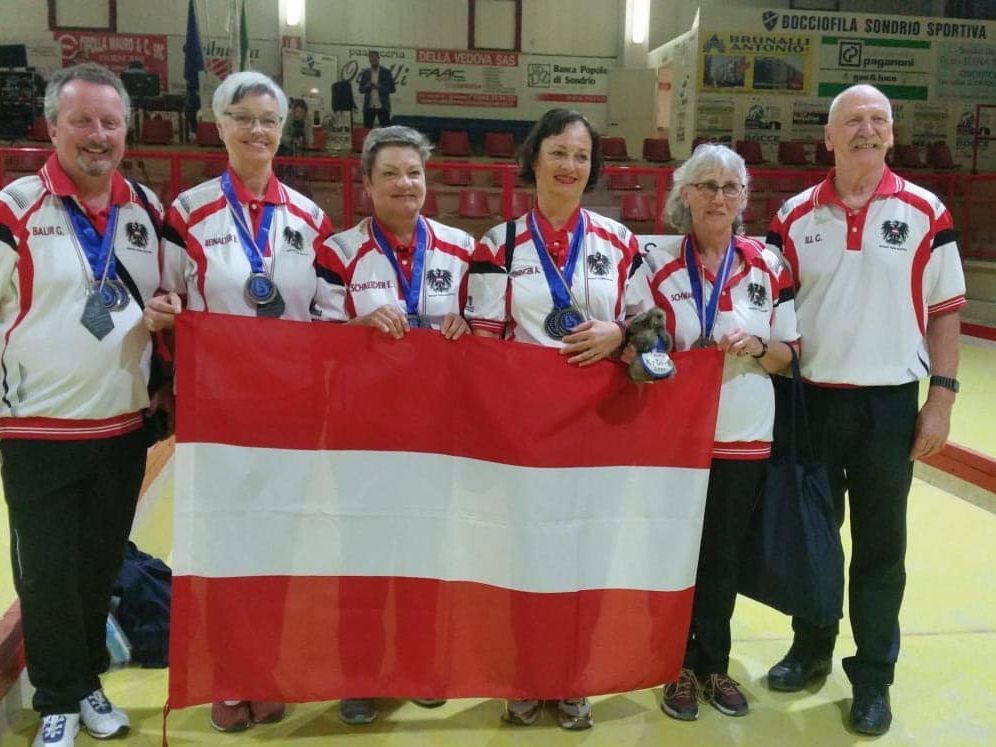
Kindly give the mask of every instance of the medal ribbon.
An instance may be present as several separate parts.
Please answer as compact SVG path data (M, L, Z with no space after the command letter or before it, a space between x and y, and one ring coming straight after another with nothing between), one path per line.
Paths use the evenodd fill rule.
M62 200L69 216L72 229L90 266L94 280L99 280L102 287L105 279L117 279L116 261L112 246L117 221L118 205L112 205L103 237L99 235L81 208L72 197L63 196Z
M542 234L537 225L535 211L529 213L527 221L532 241L536 249L554 305L555 309L564 309L572 306L572 300L570 288L585 232L584 212L580 211L573 233L566 262L563 269L563 275L559 272L548 252Z
M693 296L701 326L701 340L711 340L717 314L719 299L730 275L735 256L735 245L732 237L729 245L720 263L707 305L704 306L703 287L698 270L699 266L695 254L692 236L688 235L685 240L684 247L684 257Z
M395 272L404 295L407 314L417 314L421 291L423 270L427 245L427 229L423 218L419 214L416 230L416 243L412 261L411 282L409 282L397 258L376 218L371 220L371 226L375 241L382 254L387 258Z
M252 273L266 273L263 260L265 248L268 242L274 211L274 205L270 203L265 204L259 230L254 239L244 217L242 207L238 200L227 169L221 176L221 185L234 220L242 248L250 264Z

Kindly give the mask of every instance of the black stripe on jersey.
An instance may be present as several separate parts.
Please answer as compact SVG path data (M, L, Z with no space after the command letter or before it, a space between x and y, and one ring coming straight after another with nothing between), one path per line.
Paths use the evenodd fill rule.
M778 297L778 304L788 301L793 300L795 295L793 286L789 286L781 290Z
M17 245L12 233L7 225L0 224L0 242L8 245L13 251L17 252Z
M631 265L628 277L632 278L645 261L643 255L638 252L634 257Z
M473 261L469 263L468 274L486 274L490 273L501 274L505 274L506 272L504 268L490 262L482 261Z
M774 231L769 231L766 236L766 243L776 247L780 250L782 249L782 240L780 234Z
M957 241L957 231L952 228L940 231L935 236L931 248L931 252L932 252L939 247L949 243L953 243Z
M177 245L186 250L185 240L173 226L167 223L163 227L163 239Z
M344 282L339 274L325 267L318 265L315 266L317 277L332 285L344 287Z

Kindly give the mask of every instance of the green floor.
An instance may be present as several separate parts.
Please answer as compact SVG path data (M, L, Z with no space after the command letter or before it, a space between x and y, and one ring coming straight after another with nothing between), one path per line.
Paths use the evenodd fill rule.
M497 700L458 700L430 712L403 701L383 701L380 719L369 727L346 727L338 721L335 703L315 703L292 707L285 721L236 735L221 735L210 729L205 706L172 713L167 722L171 745L236 745L256 743L306 745L346 744L393 745L655 745L843 745L871 741L844 731L850 692L839 661L854 650L849 628L844 624L831 676L823 686L795 695L772 693L763 686L763 673L786 651L791 633L785 617L742 598L735 613L731 674L741 683L752 705L748 717L731 719L704 705L698 722L680 723L665 717L658 708L659 689L594 698L595 729L585 733L563 733L548 713L537 726L523 729L499 724ZM903 649L892 695L895 722L889 734L874 741L883 745L996 745L996 678L991 674L996 651L996 515L916 478L910 497L908 584L902 615ZM996 454L996 345L962 345L962 389L952 427L952 440L981 452ZM120 744L155 745L162 744L162 711L166 690L166 671L127 668L107 674L104 684L111 698L131 714L134 732ZM172 478L168 469L154 486L137 522L136 541L151 552L166 555L171 531ZM24 709L12 715L13 728L0 739L1 746L29 745L37 726L37 717ZM12 596L6 571L1 592ZM89 736L80 736L77 744L97 744Z

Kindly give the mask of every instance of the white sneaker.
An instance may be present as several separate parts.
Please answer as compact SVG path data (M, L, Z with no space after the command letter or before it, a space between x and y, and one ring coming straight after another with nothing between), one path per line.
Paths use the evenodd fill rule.
M119 709L115 708L107 698L102 689L97 689L80 701L80 717L85 728L91 736L97 739L107 739L126 734L131 726L127 715Z
M40 726L31 747L73 747L75 743L75 737L79 730L79 714L52 714L43 716Z

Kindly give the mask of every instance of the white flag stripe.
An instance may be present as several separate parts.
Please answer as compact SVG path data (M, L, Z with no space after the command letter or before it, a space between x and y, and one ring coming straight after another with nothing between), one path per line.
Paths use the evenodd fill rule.
M300 451L180 442L176 448L175 526L174 573L213 577L269 575L355 575L416 577L476 582L531 592L564 592L608 588L674 591L693 586L708 470L652 467L528 468L452 456L407 452L335 451Z

